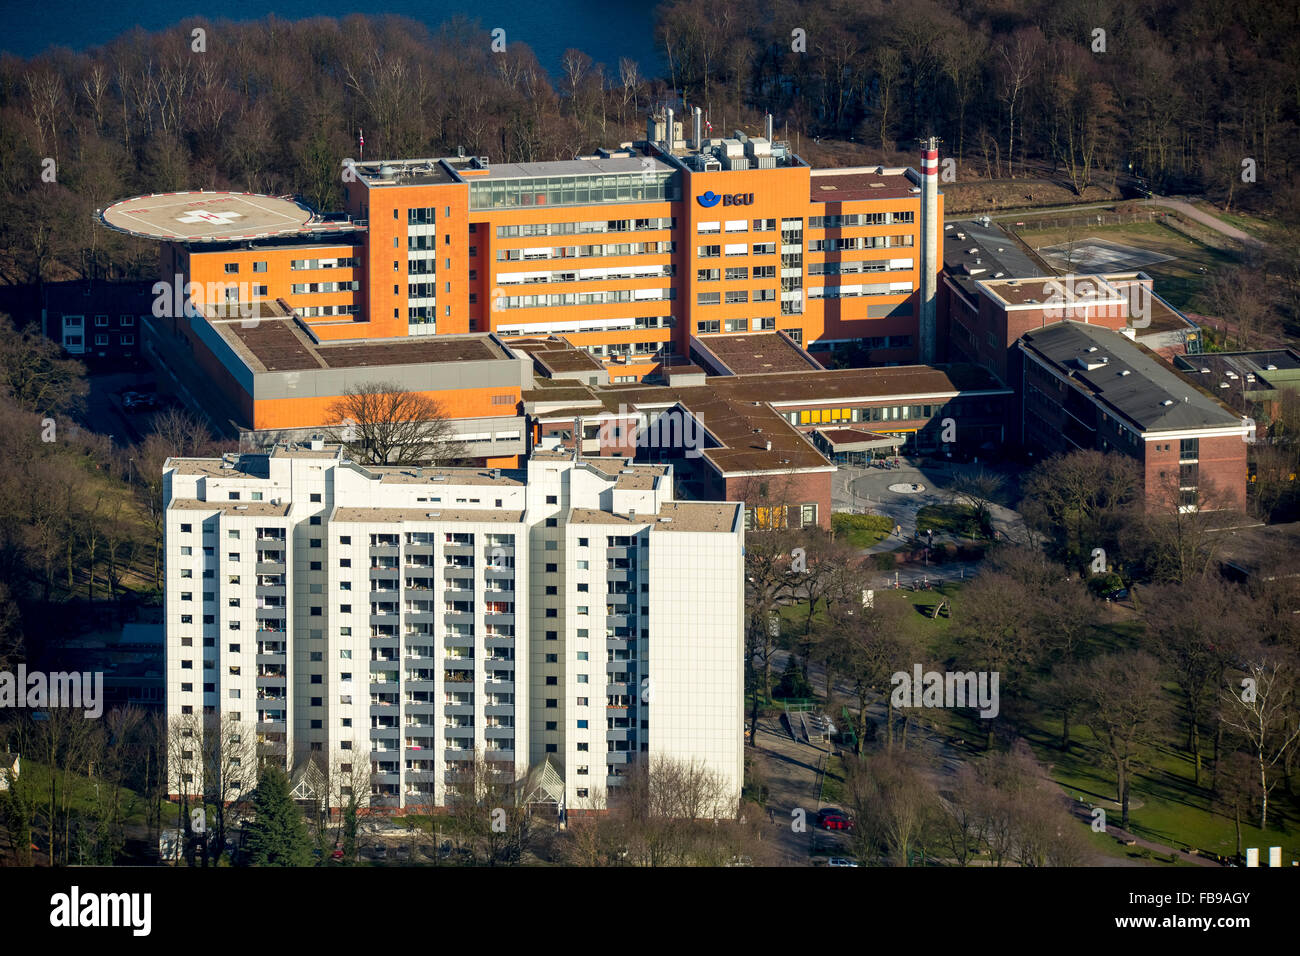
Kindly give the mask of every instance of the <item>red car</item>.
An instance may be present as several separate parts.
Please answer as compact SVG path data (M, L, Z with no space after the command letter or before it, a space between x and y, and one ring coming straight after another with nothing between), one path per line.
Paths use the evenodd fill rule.
M818 812L816 822L818 827L827 830L841 830L852 831L854 827L852 819L839 808L824 808Z

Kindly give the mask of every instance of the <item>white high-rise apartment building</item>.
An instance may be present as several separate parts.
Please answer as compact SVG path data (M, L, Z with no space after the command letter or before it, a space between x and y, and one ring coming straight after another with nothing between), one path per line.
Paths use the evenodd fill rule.
M634 761L664 757L705 766L738 798L743 775L743 510L739 503L675 502L672 467L536 450L524 469L363 467L348 460L340 448L314 443L236 459L170 459L165 470L167 713L174 724L213 718L256 735L263 753L279 754L296 778L311 760L336 779L367 779L370 806L444 805L449 792L480 759L515 780L548 762L563 781L565 807L598 810ZM172 757L172 792L200 793L203 768Z

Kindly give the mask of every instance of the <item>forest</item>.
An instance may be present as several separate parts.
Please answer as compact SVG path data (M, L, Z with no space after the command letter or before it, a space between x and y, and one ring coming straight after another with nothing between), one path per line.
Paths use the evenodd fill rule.
M226 188L301 196L321 211L340 207L342 159L357 155L360 129L370 156L448 155L458 148L504 162L560 159L643 136L645 107L678 100L703 107L715 132L757 128L769 110L779 131L815 166L914 160L920 137L937 135L960 180L1050 176L1081 188L1125 176L1143 177L1160 193L1198 193L1293 222L1300 207L1295 179L1300 111L1300 10L1251 0L1224 8L1210 1L1121 3L1095 0L1011 4L997 0L828 0L672 0L656 10L656 39L668 76L627 59L600 64L577 48L565 52L557 75L548 74L525 43L513 42L494 53L488 28L460 17L433 31L414 21L388 16L234 22L190 18L156 34L137 30L86 52L54 48L33 60L0 60L0 285L34 285L59 279L145 277L154 269L155 247L94 226L92 213L117 198L154 191Z

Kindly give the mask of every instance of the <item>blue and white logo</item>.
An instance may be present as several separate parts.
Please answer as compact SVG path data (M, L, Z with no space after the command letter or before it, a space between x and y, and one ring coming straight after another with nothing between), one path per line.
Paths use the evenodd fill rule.
M697 201L703 208L710 208L717 205L721 201L722 196L710 190L701 195L697 196Z

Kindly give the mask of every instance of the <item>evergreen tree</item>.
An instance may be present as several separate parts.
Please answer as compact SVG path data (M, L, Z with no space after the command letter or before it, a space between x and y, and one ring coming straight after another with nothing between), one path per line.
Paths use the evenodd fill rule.
M266 767L263 772L253 798L255 819L247 825L245 843L249 866L308 866L312 864L311 839L301 812L291 798L289 778L277 767Z
M343 861L345 865L356 865L358 820L357 807L355 795L350 795L343 816Z

